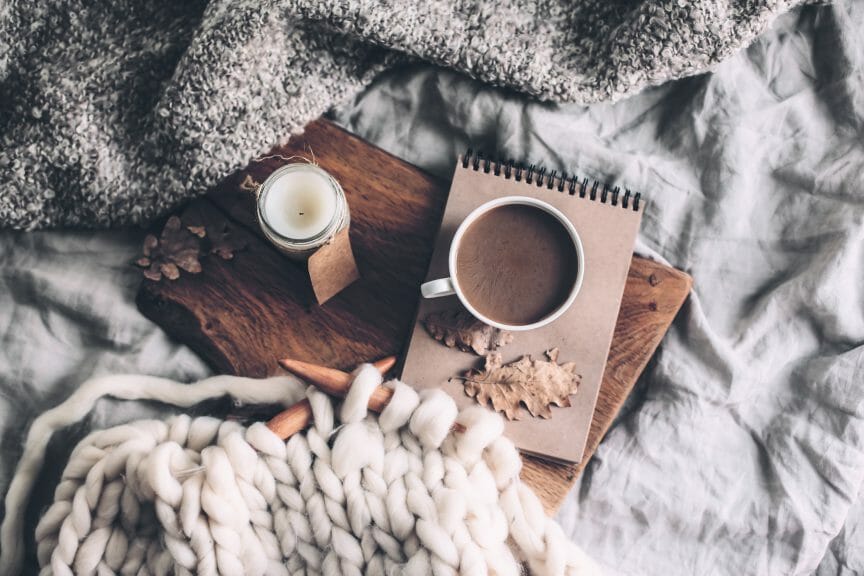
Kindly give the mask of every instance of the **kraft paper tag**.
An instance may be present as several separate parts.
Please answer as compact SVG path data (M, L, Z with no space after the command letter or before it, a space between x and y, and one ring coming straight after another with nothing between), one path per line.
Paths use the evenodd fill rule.
M319 304L323 304L341 291L360 277L351 247L348 227L338 233L326 244L320 248L308 258L308 270L313 291Z

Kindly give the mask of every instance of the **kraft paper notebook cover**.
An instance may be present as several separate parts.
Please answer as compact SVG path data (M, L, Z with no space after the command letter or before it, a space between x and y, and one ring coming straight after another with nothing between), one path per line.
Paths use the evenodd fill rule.
M547 326L532 331L514 332L513 342L499 349L505 364L526 355L542 359L546 350L559 347L558 363L575 362L577 371L582 377L578 392L570 397L571 407L552 406L552 419L533 418L523 407L521 420L506 422L506 434L521 450L554 460L578 462L582 457L618 313L644 205L639 195L590 180L547 173L545 169L525 168L481 158L469 152L457 165L426 280L449 276L447 262L451 240L459 224L473 209L490 200L503 196L528 196L543 200L562 211L572 222L581 238L585 254L583 285L572 306L559 318ZM402 379L418 388L443 388L463 407L476 402L464 393L462 381L457 378L470 368L483 368L483 358L446 346L432 338L423 325L424 318L433 312L463 308L456 296L421 300L403 367Z

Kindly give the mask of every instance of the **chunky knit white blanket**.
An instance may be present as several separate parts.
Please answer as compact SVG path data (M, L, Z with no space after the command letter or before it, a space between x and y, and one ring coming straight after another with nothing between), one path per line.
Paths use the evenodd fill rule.
M166 421L144 420L91 433L74 450L57 488L53 505L44 513L35 533L42 574L198 574L202 575L315 574L484 574L518 575L526 562L532 574L595 574L596 567L545 513L535 494L519 480L521 460L513 444L502 436L503 424L500 417L478 406L458 413L454 402L440 390L419 395L402 382L390 381L395 396L379 417L366 413L369 396L382 379L373 366L359 368L350 392L338 412L331 399L292 377L254 380L221 376L188 385L146 376L116 376L88 381L63 404L39 417L30 430L24 455L6 499L7 514L1 532L0 575L19 574L23 547L21 520L35 478L43 462L45 445L53 433L85 416L104 394L123 399L152 399L184 407L225 393L247 403L294 402L307 395L314 414L314 427L284 442L260 422L246 428L237 423L209 417L176 416ZM455 422L465 431L450 432Z

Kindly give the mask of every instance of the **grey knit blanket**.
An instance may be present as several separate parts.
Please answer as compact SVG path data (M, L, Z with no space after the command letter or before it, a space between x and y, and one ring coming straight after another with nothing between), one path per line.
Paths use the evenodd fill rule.
M621 97L665 80L701 72L750 42L778 14L796 3L771 0L629 0L544 0L477 0L385 1L348 0L150 1L13 0L0 3L0 226L27 229L65 225L95 227L144 222L207 188L297 131L334 104L353 96L383 69L411 59L423 59L546 100L584 103Z

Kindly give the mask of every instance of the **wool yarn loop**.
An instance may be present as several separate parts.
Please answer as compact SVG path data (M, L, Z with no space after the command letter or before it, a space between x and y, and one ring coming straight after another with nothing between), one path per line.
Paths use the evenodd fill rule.
M395 379L385 385L395 390L391 402L379 416L367 413L368 398L382 378L372 365L359 367L349 394L339 407L331 398L293 378L279 379L289 404L305 394L313 410L314 425L284 442L261 422L248 426L211 417L175 416L164 421L143 420L90 433L74 448L53 499L34 532L41 574L233 575L346 574L518 575L526 563L532 574L595 574L596 566L580 549L568 541L559 526L547 516L535 494L518 479L522 461L514 445L502 436L503 423L499 416L477 406L458 412L452 399L439 390L419 393ZM22 510L44 454L35 447L33 431L6 502L8 510ZM14 574L20 569L21 543L13 538L16 527L8 514L4 520L0 574ZM187 386L163 381L163 402L197 386L196 398L234 392L229 377L221 377L222 386L213 386L210 380ZM70 400L84 414L106 390L117 396L109 378L85 384ZM67 422L57 413L65 404L40 417L34 429L49 434ZM257 393L275 380L236 379L244 384L246 400L268 400ZM456 422L465 432L450 432Z

